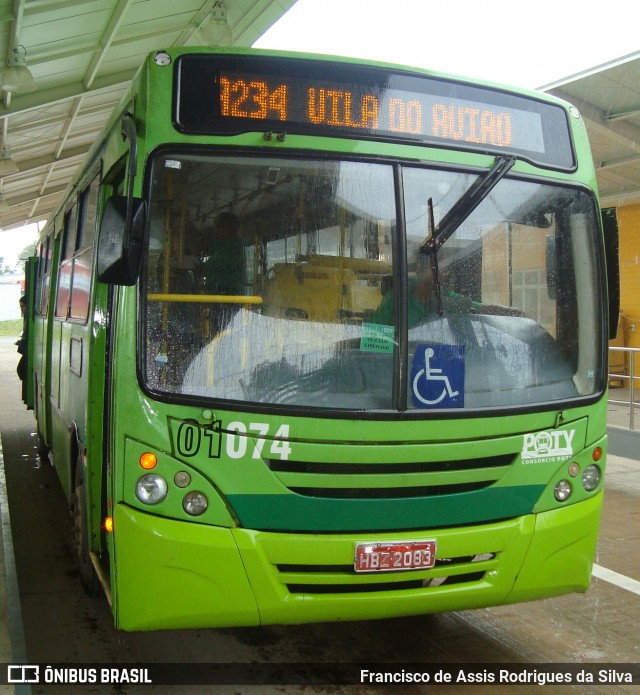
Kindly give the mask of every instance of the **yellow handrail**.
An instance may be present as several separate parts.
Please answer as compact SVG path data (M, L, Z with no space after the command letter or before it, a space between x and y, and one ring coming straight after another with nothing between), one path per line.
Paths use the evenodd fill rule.
M195 303L212 303L235 304L263 304L263 298L258 296L230 295L183 294L159 293L151 293L147 295L148 301L155 302Z

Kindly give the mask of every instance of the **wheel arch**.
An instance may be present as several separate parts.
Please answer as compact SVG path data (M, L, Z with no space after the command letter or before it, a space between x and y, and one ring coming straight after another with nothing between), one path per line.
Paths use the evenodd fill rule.
M86 481L86 468L84 464L86 447L84 445L80 437L77 422L73 421L69 427L70 440L69 451L69 470L68 489L73 491L75 487L76 474L78 466L83 466L83 477Z

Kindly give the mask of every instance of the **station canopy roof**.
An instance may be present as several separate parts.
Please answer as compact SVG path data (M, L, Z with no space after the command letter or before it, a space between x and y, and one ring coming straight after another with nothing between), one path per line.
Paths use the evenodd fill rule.
M0 56L6 62L0 85L15 86L12 78L7 85L8 67L18 67L23 61L36 82L36 90L0 91L1 146L0 157L0 192L7 206L0 199L0 228L5 230L46 219L56 209L66 188L147 54L162 48L203 43L200 31L210 23L213 0L19 0L0 0ZM294 4L296 0L226 0L224 6L234 45L250 46ZM11 174L7 160L9 155L19 170Z
M574 104L580 111L586 123L594 160L602 207L617 207L640 203L640 51L541 88L546 91Z
M68 185L147 53L163 48L202 43L200 31L211 22L212 0L7 0L0 0L0 53L6 63L1 82L8 83L8 67L25 63L36 81L35 91L0 91L1 140L0 145L0 229L8 230L45 219L54 211ZM543 88L575 104L586 118L604 206L640 202L640 53ZM233 45L250 46L294 4L296 0L224 0ZM10 173L9 157L19 168Z

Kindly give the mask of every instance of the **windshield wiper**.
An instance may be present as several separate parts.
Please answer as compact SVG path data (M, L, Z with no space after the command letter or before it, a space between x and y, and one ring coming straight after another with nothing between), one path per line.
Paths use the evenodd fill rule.
M433 207L432 197L428 201L428 223L429 237L419 248L420 253L430 255L430 268L436 303L436 308L438 315L443 316L443 310L438 260L438 252L441 247L468 217L512 167L516 161L516 156L499 156L490 170L483 176L478 178L474 183L456 202L443 217L436 228L434 224Z
M499 156L490 170L476 180L472 186L460 197L444 216L432 232L429 239L424 242L420 248L420 253L436 253L455 231L460 226L506 174L516 162L516 156Z

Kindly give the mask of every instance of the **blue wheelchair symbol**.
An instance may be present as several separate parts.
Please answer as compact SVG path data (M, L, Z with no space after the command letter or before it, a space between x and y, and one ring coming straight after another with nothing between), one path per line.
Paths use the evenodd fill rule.
M419 345L414 355L410 379L414 407L421 408L459 408L464 406L464 345Z

